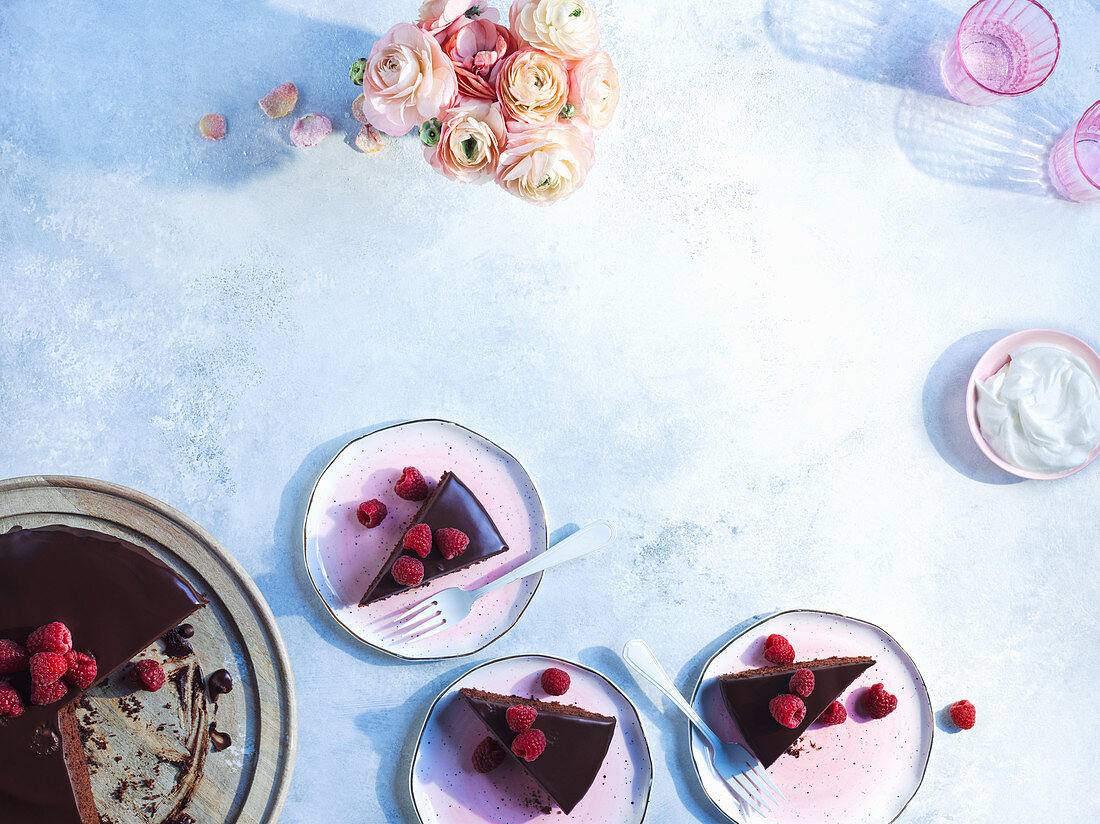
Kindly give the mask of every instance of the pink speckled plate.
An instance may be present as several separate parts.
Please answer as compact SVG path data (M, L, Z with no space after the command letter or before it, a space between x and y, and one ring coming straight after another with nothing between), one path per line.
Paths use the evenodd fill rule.
M762 654L762 640L774 632L789 638L800 660L837 656L871 655L877 662L854 683L842 699L849 713L848 721L834 728L813 724L805 735L805 751L798 758L784 754L767 772L787 797L768 819L779 824L824 824L829 821L850 824L886 824L897 818L918 790L924 776L933 740L934 718L924 681L912 659L887 633L872 624L831 613L800 610L774 614L732 639L708 661L693 695L693 705L722 740L744 743L725 707L718 685L720 675L768 665ZM711 766L704 740L692 729L691 742L693 760L705 793L724 814L736 823L742 821L737 803ZM856 709L862 690L880 681L898 698L898 709L882 720L869 720Z
M523 655L498 659L475 667L445 689L432 705L418 739L410 773L410 791L421 824L532 824L567 821L579 824L640 824L645 817L652 781L652 761L638 711L629 700L606 676L581 665L550 656ZM470 762L473 750L489 733L457 693L465 687L573 704L617 719L616 729L600 775L584 798L567 817L556 807L547 815L523 800L547 797L522 768L510 758L494 771L484 775L474 772ZM558 667L569 673L572 682L568 693L558 699L545 694L538 680L547 667Z
M982 434L977 414L977 382L986 380L1000 370L1010 359L1011 353L1023 348L1041 345L1050 345L1062 348L1086 361L1095 378L1100 379L1100 355L1083 341L1067 333L1050 329L1028 329L1007 336L996 343L980 358L974 369L967 386L966 413L970 431L980 450L994 463L1006 471L1019 477L1035 480L1052 480L1067 477L1082 470L1100 456L1100 443L1093 449L1085 463L1073 469L1055 473L1042 473L1020 468L1006 461L995 452Z
M498 638L514 625L536 591L542 573L522 579L482 598L467 619L440 633L397 646L387 641L386 620L434 591L452 586L474 589L546 550L548 541L545 512L533 482L517 460L495 444L465 427L443 420L421 420L383 428L353 440L340 451L318 479L307 510L304 527L305 564L316 591L336 621L357 639L379 650L409 660L438 659L473 654ZM465 482L485 507L510 548L507 552L438 579L428 585L361 608L359 600L422 505L403 500L392 491L404 465L419 468L432 488L444 471L451 470ZM364 529L355 517L358 503L375 497L387 504L388 514L380 527Z

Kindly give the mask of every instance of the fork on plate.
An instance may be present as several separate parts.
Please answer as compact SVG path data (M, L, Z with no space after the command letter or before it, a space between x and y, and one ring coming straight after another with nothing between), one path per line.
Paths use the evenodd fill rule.
M470 614L474 603L487 594L520 579L593 552L611 543L616 535L615 527L605 519L587 525L532 559L483 586L469 591L454 587L437 592L410 606L392 622L395 633L389 640L393 643L402 645L428 637L460 622Z
M764 816L772 810L770 804L785 798L766 772L759 760L740 744L722 742L681 694L647 644L638 638L625 644L622 656L625 661L649 681L668 698L685 714L706 740L714 769L727 785L740 806L746 818L752 809Z

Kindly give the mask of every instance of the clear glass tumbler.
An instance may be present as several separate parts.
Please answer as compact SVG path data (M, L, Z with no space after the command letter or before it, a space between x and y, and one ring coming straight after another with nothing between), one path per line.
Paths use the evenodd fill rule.
M1079 202L1100 201L1100 100L1089 108L1080 119L1055 145L1050 155L1049 166L1050 179L1056 190L1067 199Z
M947 89L957 100L970 105L987 105L1003 97L1023 95L1039 87L1052 74L1059 55L1060 41L1058 28L1050 14L1035 0L980 0L964 16L957 33L948 44L941 66L941 72Z

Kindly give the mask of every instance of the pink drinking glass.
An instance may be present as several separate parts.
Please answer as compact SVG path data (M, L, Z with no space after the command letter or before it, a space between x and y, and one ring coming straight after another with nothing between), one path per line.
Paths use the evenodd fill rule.
M1049 13L1035 0L980 0L964 16L957 32L948 45L941 67L944 83L953 97L968 105L987 105L1003 97L1023 95L1039 87L1051 74L1057 62L1060 48L1060 39L1057 26Z
M1067 199L1079 202L1100 201L1100 100L1089 108L1080 119L1055 145L1050 155L1049 170L1051 181L1056 190Z

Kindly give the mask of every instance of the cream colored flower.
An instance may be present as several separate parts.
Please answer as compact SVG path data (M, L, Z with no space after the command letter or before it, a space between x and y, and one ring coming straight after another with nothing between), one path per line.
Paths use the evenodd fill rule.
M510 27L519 45L525 44L567 61L578 60L593 54L599 46L599 32L596 14L586 0L515 0L510 10Z
M504 150L498 162L497 182L511 194L539 205L547 205L567 197L582 185L594 161L594 144L592 132L583 121L577 120L525 128L510 128Z
M607 53L601 51L579 62L571 68L569 101L575 108L578 115L584 117L595 132L607 127L613 119L620 98L619 77L610 57Z
M525 50L512 55L498 65L496 76L497 96L508 120L530 125L554 122L568 100L569 88L568 75L558 60L542 52L531 50Z
M400 136L439 114L450 105L457 92L457 81L453 64L435 39L414 25L399 22L373 46L364 75L362 112L371 125L387 135Z
M498 160L506 138L505 120L499 103L473 99L465 99L444 113L441 137L438 146L424 148L425 158L441 174L460 183L482 184L494 178Z

